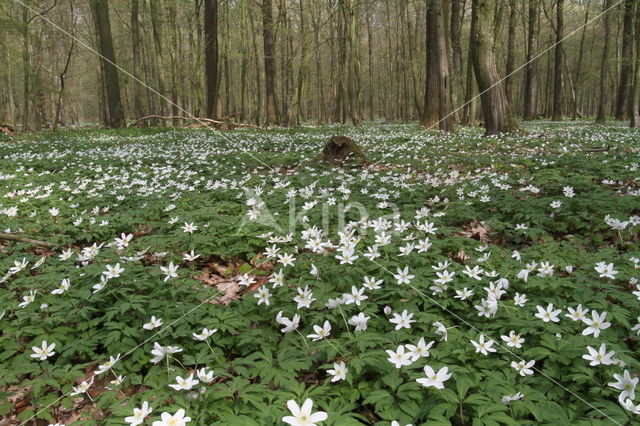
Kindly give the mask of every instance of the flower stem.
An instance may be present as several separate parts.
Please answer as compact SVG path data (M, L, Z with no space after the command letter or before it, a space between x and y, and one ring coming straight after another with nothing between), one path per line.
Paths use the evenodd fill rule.
M345 354L336 347L331 341L327 339L322 339L327 343L338 353L342 356L342 357L347 358Z
M355 336L352 333L350 329L345 315L341 308L341 306L339 303L337 306L340 313L344 321L346 328L347 331L353 340L355 340Z
M298 329L295 330L302 339L304 343L307 348L308 352L311 353L311 350L305 338L300 332Z

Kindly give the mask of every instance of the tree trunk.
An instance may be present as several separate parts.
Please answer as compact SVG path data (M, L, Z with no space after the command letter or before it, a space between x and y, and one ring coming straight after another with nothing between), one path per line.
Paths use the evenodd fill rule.
M156 1L150 1L149 4L152 27L152 32L154 44L156 51L154 55L152 52L151 56L154 67L153 73L156 77L158 82L158 92L164 96L166 96L165 86L166 88L165 80L164 49L163 50L164 41L162 37L162 24L160 20L158 9L160 2ZM157 112L161 115L165 115L166 107L164 99L158 99L158 105Z
M464 14L464 4L463 0L451 0L450 34L451 46L452 101L452 105L459 105L459 99L461 99L462 89L464 85L463 62L461 38L461 33L462 21Z
M632 69L634 52L633 43L633 24L636 4L636 0L626 0L624 10L623 36L622 43L622 53L620 75L617 98L615 116L617 120L626 120L629 108L629 97L630 81Z
M58 76L59 80L60 87L57 98L54 117L53 122L53 126L52 130L56 131L58 127L58 124L62 124L61 114L62 106L62 102L64 94L65 86L65 78L69 68L71 60L75 45L75 41L76 40L72 39L65 63L63 69ZM72 7L72 14L73 12L73 5Z
M587 24L589 21L589 2L586 6L585 18L583 26L579 49L578 57L575 74L576 75L575 80L576 93L574 101L572 119L576 120L578 115L580 92L581 94L581 88L583 72L583 68L584 52L586 36Z
M473 69L472 40L470 36L469 41L469 45L467 57L466 78L464 113L463 118L463 124L467 126L476 126L476 113L477 105L475 91L476 85ZM475 23L472 19L470 33L473 34L475 30Z
M516 40L517 6L516 0L510 0L509 8L510 8L508 32L508 44L507 49L506 70L505 91L509 104L513 104L513 84L514 78L510 75L513 73L515 65L515 54L516 50L515 45Z
M344 82L345 78L346 58L347 55L346 30L343 19L337 19L336 25L337 37L336 71L334 80L335 82L335 92L334 107L332 117L332 122L335 123L344 122L343 118L345 109L344 105L345 101L345 86Z
M607 69L608 55L610 47L610 13L604 13L604 45L601 58L600 71L600 81L599 85L600 93L596 123L599 124L604 124L606 121L606 109L608 100L607 95L607 80L608 74ZM605 11L609 9L611 0L605 0L604 7Z
M636 14L635 32L636 32L635 42L636 56L635 54L634 64L635 70L634 72L635 76L632 88L630 107L630 127L635 128L640 128L640 7L637 7Z
M359 51L359 42L356 31L357 27L356 8L354 4L354 0L341 0L342 12L344 21L345 37L345 56L347 69L346 72L346 100L345 104L347 107L349 117L353 125L359 126L362 121L359 111L360 95L360 81L359 72L360 68Z
M319 6L316 13L311 13L311 22L313 26L314 42L315 55L316 83L317 116L317 123L324 123L326 118L326 106L322 62L322 58L319 52L321 52L321 44L319 36L320 30L320 21L321 9ZM329 58L334 58L331 54Z
M421 120L421 125L426 128L431 128L437 125L440 130L450 132L454 130L454 118L451 112L453 108L450 95L450 82L448 54L445 37L445 29L443 11L443 0L429 0L427 6L426 20L427 30L426 38L427 66L424 111Z
M102 56L102 60L106 86L107 103L109 120L105 125L112 128L117 128L125 126L124 112L120 95L120 88L117 71L109 18L108 0L92 0L92 10L97 29L98 48L99 52Z
M277 90L276 83L277 79L276 70L275 45L272 10L272 0L262 0L263 41L264 47L265 90L266 94L266 125L280 125L277 103Z
M370 14L367 14L367 19L366 23L367 27L368 57L368 71L369 95L368 99L369 109L369 118L372 122L375 118L374 99L374 93L373 74L374 76L373 67L373 40L371 18Z
M307 73L307 52L306 31L306 27L304 7L304 0L299 0L300 26L300 66L298 72L296 90L296 100L295 104L296 108L295 119L295 124L298 125L301 123L304 112L303 105L304 86Z
M9 124L14 125L14 116L15 108L13 92L14 88L11 70L7 67L1 71L2 80L0 82L2 85L0 103L0 124ZM9 64L10 58L5 28L0 28L0 61L4 64ZM4 8L0 8L0 12L4 13L8 13L8 10L4 10Z
M262 94L261 66L260 68L258 41L257 32L253 13L249 9L249 20L252 36L252 45L254 53L254 63L256 83L255 90L256 94L255 117L255 122L258 127L261 123Z
M132 47L133 73L134 77L140 80L143 80L142 72L140 51L141 53L141 41L139 23L139 0L131 0L131 15L130 19ZM143 104L143 98L144 94L142 85L135 80L133 83L133 115L135 119L137 119L145 115Z
M493 42L491 30L492 15L495 8L495 0L473 0L472 19L475 23L472 35L472 54L474 70L479 91L480 91L486 130L485 135L491 135L503 132L510 132L518 129L514 119L504 91L504 87L498 74L493 47Z
M525 83L524 106L523 120L533 120L537 118L538 112L538 58L534 59L537 55L539 7L539 0L529 0L528 9L527 59Z
M22 114L21 127L22 132L25 132L29 130L30 100L30 72L31 74L30 60L28 31L29 21L28 10L26 6L22 6L22 41L23 49L22 53L23 75L23 110Z
M556 30L555 60L554 65L554 89L553 104L552 121L562 121L562 106L563 84L562 74L563 56L564 19L564 15L563 10L564 0L556 0L557 11L556 18L557 19Z
M205 116L213 119L218 119L217 113L217 107L219 95L219 74L218 29L218 0L204 0L204 33L205 67L206 97L206 101Z
M169 23L169 37L171 43L168 50L170 62L171 82L171 115L179 115L178 99L179 85L178 81L181 69L176 56L180 55L180 34L177 27L177 19L178 21L177 11L174 3L170 2L166 4L166 16ZM178 120L173 120L172 125L176 126L180 125Z

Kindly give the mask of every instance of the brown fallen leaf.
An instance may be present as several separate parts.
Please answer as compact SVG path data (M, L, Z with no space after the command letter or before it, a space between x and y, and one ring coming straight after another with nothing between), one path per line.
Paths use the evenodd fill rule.
M457 256L458 259L462 261L465 261L469 259L470 257L466 252L465 250L461 248L458 253Z
M490 228L486 225L484 221L475 220L470 223L462 227L462 231L455 234L456 235L477 239L484 243L489 243L490 241L489 233L491 232Z

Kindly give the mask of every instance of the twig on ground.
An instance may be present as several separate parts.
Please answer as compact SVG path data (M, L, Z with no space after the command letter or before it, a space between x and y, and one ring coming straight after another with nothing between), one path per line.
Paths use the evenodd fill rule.
M44 247L50 248L54 246L54 244L47 242L34 239L17 234L0 233L0 239L4 240L8 240L28 243Z

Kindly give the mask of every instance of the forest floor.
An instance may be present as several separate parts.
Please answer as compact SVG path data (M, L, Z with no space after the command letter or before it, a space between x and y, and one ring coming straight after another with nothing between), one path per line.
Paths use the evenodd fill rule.
M284 416L302 417L296 406L311 398L314 410L327 413L325 424L472 424L630 424L639 420L640 400L634 393L640 371L639 342L640 324L640 133L622 126L538 122L526 125L526 133L484 139L480 129L462 129L455 135L421 131L416 124L380 124L361 127L304 127L288 130L214 132L205 130L134 129L106 131L68 131L19 136L0 144L0 411L0 424L143 424L149 424L184 409L194 425L280 425ZM317 161L325 141L337 133L351 137L363 147L367 162L332 168ZM131 415L146 402L153 412L138 411L139 422ZM38 241L15 241L24 236Z

